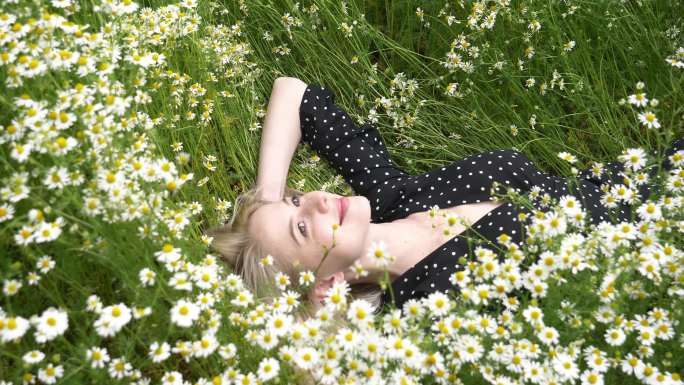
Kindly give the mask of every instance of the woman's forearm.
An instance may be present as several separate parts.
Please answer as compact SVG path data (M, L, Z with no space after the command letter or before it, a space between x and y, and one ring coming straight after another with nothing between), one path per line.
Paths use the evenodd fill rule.
M281 77L275 80L266 113L261 138L257 182L261 198L268 200L280 200L286 183L289 167L295 151L301 138L301 131L299 115L299 105L308 84L296 78L288 77Z

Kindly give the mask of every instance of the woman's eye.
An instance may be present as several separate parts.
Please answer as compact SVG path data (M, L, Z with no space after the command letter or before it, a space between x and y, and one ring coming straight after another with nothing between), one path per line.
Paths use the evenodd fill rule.
M306 237L306 227L304 223L305 222L299 222L297 226L300 231L301 234ZM296 195L292 197L292 201L295 206L299 207L300 204L298 195Z

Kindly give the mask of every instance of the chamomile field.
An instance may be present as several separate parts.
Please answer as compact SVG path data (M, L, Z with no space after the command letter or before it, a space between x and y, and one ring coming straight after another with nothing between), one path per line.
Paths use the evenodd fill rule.
M684 2L666 0L600 1L570 0L414 1L112 0L2 0L0 8L0 384L336 384L684 384L684 151L664 155L667 145L684 136ZM511 148L522 152L542 170L573 180L582 169L601 176L609 162L625 166L623 183L602 186L602 203L609 208L629 203L637 214L628 222L611 221L591 228L582 219L587 210L575 199L554 200L534 188L524 194L507 193L497 197L521 204L540 199L545 209L527 218L526 242L518 244L499 238L505 263L499 261L493 248L480 244L465 260L466 269L450 277L455 290L407 302L401 309L388 306L376 310L365 300L352 297L345 281L330 288L323 307L307 320L297 315L314 280L312 271L276 276L277 297L258 298L211 246L213 239L203 231L229 221L238 195L255 184L261 133L274 80L285 75L328 87L357 124L373 124L381 134L394 162L414 175L482 151ZM354 196L354 191L320 155L303 142L292 159L287 186ZM635 189L647 182L655 191L646 202L635 198ZM368 251L385 261L392 251L379 246ZM453 223L434 206L434 219ZM666 158L673 166L669 171L658 167ZM269 256L259 256L259 264L270 264Z

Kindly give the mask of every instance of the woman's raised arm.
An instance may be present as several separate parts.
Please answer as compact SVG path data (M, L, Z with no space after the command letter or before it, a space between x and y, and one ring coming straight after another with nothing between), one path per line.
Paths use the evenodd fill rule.
M307 86L305 82L293 77L279 77L274 82L264 122L261 139L257 180L256 184L260 191L260 198L267 200L280 200L286 183L289 167L295 151L301 139L301 131L299 113L299 106Z

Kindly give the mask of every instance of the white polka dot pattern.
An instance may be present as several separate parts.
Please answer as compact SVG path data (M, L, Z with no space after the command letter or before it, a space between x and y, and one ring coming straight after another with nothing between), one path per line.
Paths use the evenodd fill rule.
M509 149L499 149L472 155L419 175L411 175L398 168L391 160L377 129L370 124L358 128L346 112L334 104L334 93L323 87L311 83L305 91L300 107L302 139L331 163L342 175L358 195L364 195L371 202L371 223L388 222L403 218L415 212L423 212L436 205L443 209L463 204L489 201L492 182L497 181L504 186L514 188L523 193L535 185L556 199L569 194L571 189L564 178L542 172L522 153ZM486 246L496 251L501 247L496 240L504 232L521 245L524 225L517 219L520 212L532 214L531 210L508 203L504 203L479 219L471 228L446 241L392 283L396 306L401 307L406 300L425 296L432 292L455 289L449 281L449 276L455 271L464 269L457 261L461 256L469 254L468 238L477 238L475 231L485 238ZM609 213L600 203L601 196L600 185L606 182L622 183L622 163L607 163L607 172L600 179L592 178L590 169L581 171L579 189L572 189L590 216L589 220L595 224L609 219ZM665 156L684 148L684 138L673 142ZM618 220L628 220L631 214L623 205L618 213ZM648 185L638 189L643 197L648 197ZM388 290L382 300L390 301ZM663 165L669 169L669 162Z

